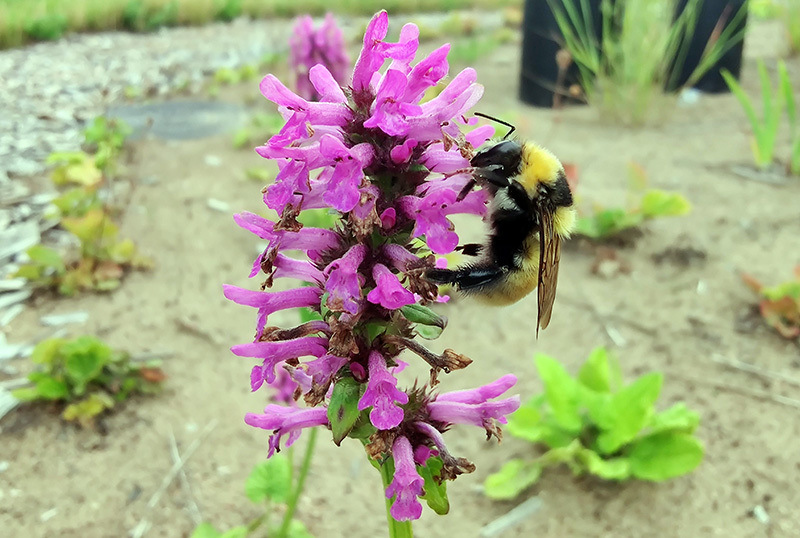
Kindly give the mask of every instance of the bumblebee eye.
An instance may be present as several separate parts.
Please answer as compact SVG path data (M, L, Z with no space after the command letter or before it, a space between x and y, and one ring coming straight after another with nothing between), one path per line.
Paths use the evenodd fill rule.
M471 159L470 163L473 167L480 168L495 165L499 165L503 167L503 172L507 177L516 174L520 167L522 151L521 145L517 142L508 139L480 151Z

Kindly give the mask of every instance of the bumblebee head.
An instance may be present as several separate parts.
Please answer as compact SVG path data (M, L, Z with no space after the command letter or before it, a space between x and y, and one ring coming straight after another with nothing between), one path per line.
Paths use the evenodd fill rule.
M484 148L477 152L472 158L470 162L471 166L475 168L493 168L497 169L498 174L507 179L519 174L522 161L523 146L515 140L504 140Z

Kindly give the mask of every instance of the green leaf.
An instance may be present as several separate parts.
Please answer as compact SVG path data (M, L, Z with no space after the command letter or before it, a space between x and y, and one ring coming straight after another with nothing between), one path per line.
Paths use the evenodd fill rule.
M698 413L689 409L683 402L679 402L668 409L653 416L650 422L649 426L651 433L670 430L680 431L686 433L691 433L696 429L699 424L700 418Z
M287 538L314 538L314 536L310 533L306 527L301 521L296 519L292 519L289 525L287 534ZM244 538L245 534L242 538Z
M40 397L47 400L68 400L70 395L68 387L64 381L51 377L45 377L37 382L35 388Z
M589 473L606 480L624 480L630 477L631 473L631 467L630 462L627 458L619 457L607 459L603 459L600 455L590 449L582 448L576 455L579 461L585 466Z
M630 461L632 474L637 478L653 481L661 481L676 477L690 472L698 466L702 460L704 452L702 444L690 434L674 432L661 432L644 437L632 444L628 457Z
M436 513L443 516L449 512L449 501L447 494L446 481L438 483L436 478L440 473L443 466L441 458L437 456L428 458L425 466L418 466L417 469L420 475L424 480L424 489L425 493L421 498L425 500L429 507Z
M69 405L63 410L62 417L67 421L71 421L76 420L85 426L91 425L92 420L106 410L113 408L114 404L113 400L106 394L101 392L94 392L84 399Z
M493 499L502 500L512 499L516 497L526 489L536 483L540 476L543 468L536 462L528 462L518 459L512 459L504 464L502 468L496 473L489 475L484 484L484 490L487 496Z
M361 413L358 407L358 403L361 396L362 384L351 377L342 377L335 385L331 397L327 412L328 419L330 423L334 443L339 446L344 438L348 435L355 425Z
M299 309L299 315L301 323L305 323L311 321L321 320L322 316L317 312L307 307L303 307Z
M409 322L444 328L447 324L447 318L438 314L433 310L425 306L417 304L403 306L401 309L402 314Z
M31 402L40 399L40 395L38 389L35 387L25 387L17 389L11 391L11 395L15 398L21 402Z
M518 410L508 417L507 431L514 436L534 443L541 441L543 431L541 414L539 410L531 406L521 406Z
M65 263L60 253L55 249L41 245L36 245L29 248L26 252L31 261L41 266L54 270L57 274L61 274L66 271Z
M204 522L197 526L191 536L191 538L222 538L223 534L219 531L212 525L210 523Z
M649 190L642 198L640 208L644 216L648 218L663 216L678 216L686 214L690 211L691 206L688 200L679 193L674 193L658 190Z
M570 432L575 433L579 432L582 426L582 421L580 413L579 387L578 382L569 375L561 364L555 359L542 354L537 354L535 361L539 374L545 384L545 396L555 418L562 427Z
M100 341L92 337L83 336L63 345L62 352L65 357L65 368L66 374L74 384L76 394L82 394L86 385L100 375L104 366L108 363L112 353L110 348Z
M274 455L269 459L256 465L249 475L245 485L245 491L248 498L254 503L259 503L267 499L276 502L285 502L290 492L291 486L291 464L286 456L279 453Z
M51 366L55 363L60 351L66 340L62 338L49 338L38 343L34 348L32 352L31 358L34 363Z
M598 437L597 446L603 454L611 454L633 439L645 426L654 412L653 406L659 395L663 379L662 374L654 372L643 376L613 395L606 409L606 415L603 422L609 424Z
M578 380L586 387L597 392L609 393L617 389L621 384L621 376L618 363L612 355L611 357L604 347L599 347L593 350L580 369L578 376Z

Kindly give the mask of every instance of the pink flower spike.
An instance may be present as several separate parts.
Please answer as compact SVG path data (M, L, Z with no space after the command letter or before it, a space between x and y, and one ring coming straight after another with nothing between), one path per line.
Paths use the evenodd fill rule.
M323 426L328 425L327 410L321 407L309 409L301 409L271 404L266 406L264 414L249 413L245 414L245 423L251 426L273 431L269 443L268 458L280 450L280 442L282 437L288 433L289 437L286 446L290 446L299 436L300 431L305 428L316 426Z
M364 410L371 407L370 420L373 425L380 430L387 430L397 426L403 421L404 411L398 405L408 404L408 395L396 388L397 380L390 372L382 355L376 351L371 351L368 362L369 372L368 385L358 404L358 410Z
M402 272L406 272L411 264L419 263L420 258L401 245L388 243L382 247L381 252L392 264L393 267Z
M395 310L407 305L412 304L416 302L413 293L402 286L397 276L393 273L385 266L381 264L375 264L373 271L373 277L376 283L376 287L368 293L367 300L374 304L379 304L385 308L391 310Z
M394 147L390 152L390 154L392 161L399 164L407 162L410 158L413 150L417 145L417 141L413 139L409 138L402 144Z
M275 271L273 275L274 278L292 278L311 283L321 284L325 280L322 272L318 269L310 262L306 260L298 260L279 254L274 263Z
M328 187L322 197L324 201L337 210L344 212L349 212L355 207L360 198L359 188L364 178L363 168L372 160L372 148L370 144L366 143L359 144L351 148L346 147L339 139L330 135L324 135L320 141L319 151L321 155L332 162L333 166L324 170L320 177L328 181Z
M418 500L418 496L422 495L424 481L416 469L413 450L409 441L405 436L398 436L395 440L392 447L392 454L395 468L393 480L387 488L386 493L387 498L396 497L389 512L393 518L398 521L416 520L420 518L422 511L422 506Z
M506 374L493 382L483 386L473 389L454 391L443 393L437 396L436 401L442 402L443 401L473 404L483 403L492 398L497 398L513 387L517 381L517 377L512 374Z
M406 85L406 77L401 71L394 69L389 69L383 77L378 87L376 96L373 106L371 117L366 120L363 125L368 128L379 128L389 136L403 136L409 133L410 128L406 118L410 116L419 116L423 109L418 105L406 103L401 101Z
M310 68L309 75L310 81L320 96L320 101L324 102L347 103L346 97L341 87L331 72L323 65L318 64Z
M396 210L391 207L383 211L380 216L381 226L384 230L388 230L394 227L396 222Z
M252 343L236 345L231 348L233 354L243 357L264 358L260 376L269 384L275 380L275 367L284 360L306 356L320 357L326 353L327 338L317 337L305 337L291 340L262 342L258 341ZM251 387L260 385L255 369L251 373Z
M222 285L225 297L241 305L250 306L258 308L256 339L260 339L268 317L275 312L287 309L319 305L322 289L311 287L307 287L277 292L254 291L230 285Z
M359 278L358 269L364 259L367 249L365 245L359 244L352 247L340 258L334 261L325 269L324 273L327 277L325 289L329 294L327 305L331 310L339 312L347 312L354 314L358 312L361 298L361 283Z
M369 89L369 83L373 73L377 71L383 64L385 57L379 53L378 46L385 37L388 31L388 15L385 10L376 14L370 21L365 32L363 40L363 46L355 65L353 73L352 86L355 92L362 92Z
M493 401L488 400L499 396L508 390L516 381L516 377L509 374L485 386L470 390L442 394L428 404L428 411L432 420L449 424L469 424L484 428L489 432L495 431L494 422L507 423L506 416L519 408L521 398L517 395L505 399Z
M450 44L445 44L432 52L425 58L419 62L412 68L408 78L408 82L403 97L403 101L411 103L418 102L428 88L434 86L443 78L447 75L449 69L449 65L447 61L447 55L450 49Z

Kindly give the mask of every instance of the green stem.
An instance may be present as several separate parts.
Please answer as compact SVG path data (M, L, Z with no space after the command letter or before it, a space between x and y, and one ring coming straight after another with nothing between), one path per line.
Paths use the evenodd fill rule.
M390 511L392 504L392 499L386 498L386 508L389 531L389 538L413 538L413 533L411 521L397 521L391 516ZM378 467L382 478L384 492L393 479L393 465L388 464L391 462L387 461Z
M318 428L311 428L308 440L295 486L291 492L287 502L287 510L285 514L278 533L279 538L287 538L290 525L296 511L299 498L302 493L309 470L318 433Z

